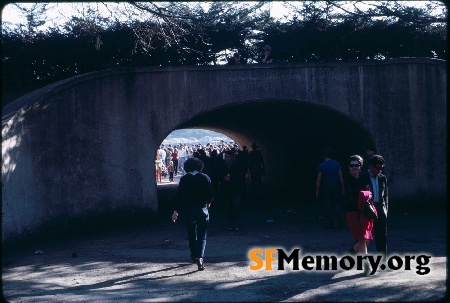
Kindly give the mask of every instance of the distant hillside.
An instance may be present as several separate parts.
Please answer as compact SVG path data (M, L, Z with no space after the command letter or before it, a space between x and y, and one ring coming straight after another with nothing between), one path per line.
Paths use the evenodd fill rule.
M200 129L184 129L180 130L176 130L171 133L164 139L162 143L167 144L177 144L182 143L187 144L202 143L216 143L222 140L226 142L232 142L232 139L220 133L208 130Z

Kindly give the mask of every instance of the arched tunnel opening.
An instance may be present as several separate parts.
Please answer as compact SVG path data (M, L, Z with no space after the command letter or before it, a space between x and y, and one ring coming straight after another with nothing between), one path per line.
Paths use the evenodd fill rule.
M276 207L286 203L288 207L306 207L315 197L315 183L318 165L324 160L323 151L325 147L331 147L334 151L334 158L342 165L343 173L348 169L344 166L349 155L359 154L365 159L367 146L374 143L370 134L362 125L341 113L322 106L298 101L280 100L262 101L258 100L240 104L236 104L198 115L177 127L177 129L197 128L211 130L226 135L240 145L250 147L253 142L257 144L262 152L266 169L266 174L263 180L265 191L262 196L266 201L261 201Z

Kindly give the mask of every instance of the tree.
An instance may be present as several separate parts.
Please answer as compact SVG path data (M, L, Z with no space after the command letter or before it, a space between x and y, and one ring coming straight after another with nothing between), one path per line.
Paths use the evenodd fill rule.
M27 20L27 24L19 26L19 30L22 35L28 39L32 39L35 34L38 33L38 28L47 22L43 16L47 9L48 3L34 3L29 6L17 4L14 4L20 12Z
M295 16L283 22L272 19L268 9L259 2L243 7L242 3L214 2L207 6L197 3L161 3L127 3L118 10L110 3L96 3L100 7L106 8L112 13L108 17L100 13L99 8L85 3L80 12L61 25L49 27L46 31L40 30L39 25L46 21L43 17L29 17L22 30L2 27L2 70L3 102L12 99L4 95L10 93L14 96L72 76L98 70L120 67L137 66L200 65L217 64L225 53L237 50L250 62L256 62L264 44L271 44L278 62L307 62L312 61L381 59L411 56L446 58L446 23L426 21L432 7L424 11L403 7L398 8L403 17L408 11L415 12L417 22L412 22L411 18L388 16L380 18L381 6L371 10L350 12L336 10L340 2L322 1L318 2L303 2L290 10ZM32 15L45 7L26 7Z
M203 60L215 62L217 52L228 47L240 48L249 29L256 21L255 17L256 11L263 6L265 2L257 2L251 5L244 5L239 2L213 2L207 7L187 2L171 3L151 2L147 3L130 3L136 8L145 14L143 18L145 21L132 24L139 48L148 53L156 44L166 49L176 47L178 54L184 54L189 57L198 55Z
M422 7L418 7L414 1L383 1L379 2L371 1L354 1L350 2L342 1L331 1L327 0L326 2L331 6L343 12L343 13L336 15L346 19L349 16L359 17L372 19L377 18L384 18L393 22L397 21L419 25L444 24L447 22L446 8L444 3L439 1L430 1Z
M316 18L320 18L335 22L342 22L349 18L367 21L383 20L389 22L400 22L409 23L417 25L445 25L447 22L447 9L444 3L440 1L427 1L423 6L418 6L419 2L413 1L339 1L325 0L323 1L310 1L294 2L284 1L284 5L291 11L299 15L304 19L308 20Z

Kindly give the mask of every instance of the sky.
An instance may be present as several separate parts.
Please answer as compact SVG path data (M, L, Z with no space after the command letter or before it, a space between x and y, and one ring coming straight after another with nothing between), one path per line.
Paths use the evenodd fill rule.
M78 2L72 3L68 2L62 3L54 2L49 5L53 8L49 12L48 16L50 21L56 22L60 22L69 16L74 13L73 6L75 4L81 4L85 2ZM16 24L19 23L26 23L25 17L21 14L20 10L17 9L14 4L7 4L3 9L1 18L3 22ZM276 18L282 19L288 11L284 8L281 1L276 1L274 2L268 2L268 6L270 6L271 11L271 15ZM98 9L103 12L107 16L109 14L108 10L102 5L98 5ZM18 3L22 6L32 6L31 2L29 3Z
M54 22L61 24L77 11L74 8L74 6L81 10L87 7L82 5L88 3L95 5L97 10L102 12L105 16L111 15L106 7L100 2L53 2L49 4L50 9L47 18L49 21L46 26L50 25ZM9 24L17 24L19 23L26 24L26 19L15 6L14 4L8 4L3 8L1 18L3 26ZM283 5L283 1L267 1L267 5L270 9L271 16L277 19L286 20L285 16L291 14L292 10L286 9ZM413 3L417 6L423 6L434 1L402 1L409 4ZM376 1L365 1L362 3L357 3L360 8L368 7L365 3L376 3ZM31 6L37 2L31 2L29 3L20 3L21 6ZM300 1L290 1L291 4L300 3ZM109 5L120 5L109 2L105 2ZM200 2L204 4L208 2ZM353 3L350 0L349 3Z

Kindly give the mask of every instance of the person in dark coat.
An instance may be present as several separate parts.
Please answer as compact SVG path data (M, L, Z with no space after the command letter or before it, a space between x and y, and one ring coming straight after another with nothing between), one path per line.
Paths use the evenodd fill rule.
M225 204L229 230L233 230L238 231L239 229L240 212L242 183L240 163L237 161L235 153L231 150L225 152L224 159L220 168L220 192Z
M204 264L203 259L206 245L207 231L209 220L209 209L214 196L210 178L202 172L204 165L202 161L194 157L188 159L185 163L184 167L187 174L181 177L176 197L176 206L172 215L172 221L174 222L178 219L179 213L186 219L189 243L190 255L192 261L198 264L198 270L204 270Z
M381 155L374 155L369 160L369 169L365 174L361 176L365 184L368 184L372 193L372 199L377 211L378 217L374 220L373 233L375 240L375 245L378 253L382 255L385 261L387 254L387 225L388 203L388 185L386 176L381 172L385 165L385 161Z
M363 210L361 210L358 203L360 191L366 191L369 185L366 178L361 178L361 168L364 162L362 157L358 155L354 155L349 157L347 162L349 171L344 176L344 186L345 192L344 197L346 208L346 218L352 237L355 242L350 252L353 253L367 254L367 246L372 239L373 219L369 219L364 216Z
M252 191L257 195L261 194L261 179L265 174L265 166L262 154L258 147L256 143L251 144L252 151L249 152L248 158L248 162L249 168L252 187Z

